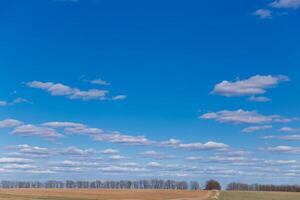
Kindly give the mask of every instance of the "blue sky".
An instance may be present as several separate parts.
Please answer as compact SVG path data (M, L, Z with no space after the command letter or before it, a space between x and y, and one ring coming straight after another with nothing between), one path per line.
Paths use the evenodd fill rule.
M102 179L139 178L168 178L204 181L209 178L215 178L225 183L230 181L290 183L299 183L300 169L299 83L299 39L300 0L258 1L182 1L118 1L96 0L41 0L15 1L0 2L1 47L0 60L1 87L0 94L0 138L1 152L0 163L1 179L64 179L69 178L92 179L96 177Z

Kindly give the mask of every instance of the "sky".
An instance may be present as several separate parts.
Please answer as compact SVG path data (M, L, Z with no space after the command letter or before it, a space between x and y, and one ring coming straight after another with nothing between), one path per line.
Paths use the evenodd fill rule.
M234 181L252 183L299 184L300 168L300 88L299 48L300 40L300 0L190 1L173 1L64 0L30 0L24 1L9 0L0 2L0 79L0 180L14 180L83 179L87 180L104 179L136 179L153 178L204 181L213 178L224 184Z

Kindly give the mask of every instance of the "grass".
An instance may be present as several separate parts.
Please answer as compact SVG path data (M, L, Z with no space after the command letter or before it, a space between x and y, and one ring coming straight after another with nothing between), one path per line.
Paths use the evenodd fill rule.
M171 190L116 190L112 190L78 189L17 189L0 189L0 200L205 200L208 195L208 191L193 191Z
M225 192L221 192L221 194L219 200L300 200L300 193L279 192L243 192L231 191L227 191Z

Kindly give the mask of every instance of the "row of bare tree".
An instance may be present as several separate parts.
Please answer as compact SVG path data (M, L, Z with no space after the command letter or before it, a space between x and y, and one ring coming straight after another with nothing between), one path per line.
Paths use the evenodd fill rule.
M260 184L249 184L233 182L227 185L227 190L240 191L273 191L290 192L300 192L300 185L284 185Z
M189 182L185 181L165 180L154 179L152 180L141 180L133 181L129 180L113 181L99 181L101 180L93 181L80 181L68 180L64 182L62 181L47 181L43 182L35 181L1 181L0 186L2 188L80 188L103 189L164 189L187 190L200 190L200 185L197 181L193 181Z

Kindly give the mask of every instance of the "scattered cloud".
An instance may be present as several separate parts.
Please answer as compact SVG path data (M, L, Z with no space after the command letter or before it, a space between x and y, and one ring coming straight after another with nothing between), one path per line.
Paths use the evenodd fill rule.
M249 101L258 102L267 102L271 100L272 99L262 96L252 96L248 98Z
M198 156L189 156L191 157L187 157L186 160L193 161L197 161L202 160L205 158Z
M271 7L275 8L290 9L298 9L300 6L300 0L277 0L269 4Z
M4 101L0 101L0 107L7 106L12 106L18 104L25 103L29 103L29 102L28 100L24 98L19 97L15 99L10 102Z
M300 149L299 147L285 146L278 146L274 147L271 147L267 148L268 151L278 153L296 154L300 154Z
M275 122L288 122L298 120L295 118L284 118L279 115L263 115L259 113L256 111L246 111L242 109L232 111L228 110L224 110L216 112L212 112L206 113L200 116L200 119L204 119L209 120L209 119L219 121L217 122L230 123L235 123L237 124L242 123L255 124L259 124Z
M264 136L263 139L277 139L289 141L300 141L300 135L286 135L282 136L274 135L270 135L268 136Z
M268 19L272 18L272 11L268 9L259 9L257 10L252 14L260 18L261 19Z
M113 99L114 100L122 100L127 98L127 96L125 95L116 95L118 96L114 96Z
M99 78L98 79L90 80L89 82L93 84L100 85L110 85L110 83L107 83L109 82L102 80L104 79Z
M45 126L46 126L54 128L60 128L64 127L62 128L69 127L84 127L84 125L80 123L68 122L63 122L55 121L53 122L47 122L42 125Z
M234 81L233 82L225 80L215 85L213 90L212 93L215 94L228 97L241 96L251 96L260 94L264 94L268 88L276 87L280 82L289 81L289 77L282 75L275 76L269 75L256 75L247 79Z
M107 149L100 151L100 153L105 154L117 154L120 152L118 150L114 149Z
M160 160L171 159L175 158L175 156L171 155L166 155L166 154L151 150L152 151L146 151L141 153L141 156L145 158L151 158Z
M125 157L120 155L113 155L108 158L111 160L121 160L125 159Z
M229 148L229 146L223 143L219 143L211 141L210 141L206 143L182 143L178 145L179 148L193 150L225 150Z
M0 121L0 128L9 128L18 126L23 124L22 122L14 119L7 119Z
M263 125L261 126L250 126L243 129L242 131L248 133L258 131L270 129L273 127L270 125Z
M55 139L64 137L63 135L59 133L54 129L45 127L41 127L30 124L25 124L27 125L22 125L15 128L11 133L15 135L26 136L36 136L45 138L50 139Z
M5 101L0 101L0 107L3 106L5 106L9 104Z
M30 159L23 158L7 157L3 157L1 158L0 159L0 164L13 163L15 164L28 163L33 161Z
M286 132L296 132L300 131L300 129L298 128L287 127L283 127L279 129L281 130L279 131Z
M163 167L160 163L156 162L149 162L147 165L148 168L162 168Z

